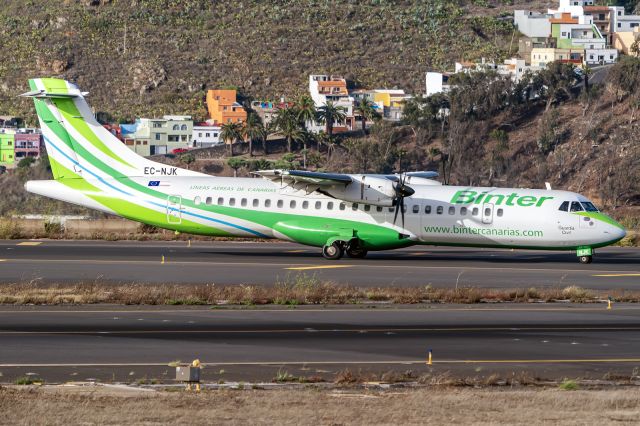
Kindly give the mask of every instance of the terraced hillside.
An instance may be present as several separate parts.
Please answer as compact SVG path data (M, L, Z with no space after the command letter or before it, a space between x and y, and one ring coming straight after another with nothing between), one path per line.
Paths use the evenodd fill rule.
M61 76L75 81L92 94L92 104L120 119L169 113L204 115L204 88L236 85L246 96L276 98L283 95L294 95L307 89L307 78L310 73L333 73L345 75L365 86L400 87L416 93L424 90L424 71L449 68L455 60L488 57L499 59L517 48L517 34L509 18L514 8L545 8L555 1L444 0L342 0L281 0L269 1L251 0L223 1L200 0L4 0L0 9L0 40L6 59L0 63L0 114L17 114L33 120L33 110L28 102L15 99L16 95L26 91L26 78L33 76Z

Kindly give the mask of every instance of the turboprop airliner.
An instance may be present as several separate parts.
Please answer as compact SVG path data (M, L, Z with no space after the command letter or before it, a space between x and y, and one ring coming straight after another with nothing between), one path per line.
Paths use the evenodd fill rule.
M590 200L579 194L568 191L440 185L434 172L412 172L386 175L325 173L296 170L266 170L255 172L256 178L236 178L216 177L152 161L136 154L97 122L81 91L73 84L61 79L29 79L30 91L21 96L33 97L54 179L26 182L26 189L30 192L105 212L143 223L180 232L210 236L270 238L286 240L321 248L324 258L338 260L345 254L354 258L363 258L368 252L420 245L513 248L575 251L581 263L590 263L595 249L617 242L626 235L620 224L598 210Z

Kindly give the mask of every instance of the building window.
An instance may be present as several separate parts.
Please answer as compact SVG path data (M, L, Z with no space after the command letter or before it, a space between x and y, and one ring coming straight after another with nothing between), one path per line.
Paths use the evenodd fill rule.
M210 133L206 133L206 137L209 138L210 137ZM201 137L201 134L200 135Z
M159 132L158 134L157 132L155 135L155 140L158 141L161 139L160 136Z
M199 137L202 137L202 133L200 131L198 134ZM208 134L207 135L208 137Z
M180 129L179 125L175 124L176 125L173 125L172 129L176 131Z
M182 124L181 126L181 130L184 131L188 130L187 129L187 125L186 124Z

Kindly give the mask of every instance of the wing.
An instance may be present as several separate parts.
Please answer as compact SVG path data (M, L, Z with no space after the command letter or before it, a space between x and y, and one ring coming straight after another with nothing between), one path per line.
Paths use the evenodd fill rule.
M261 170L253 173L275 182L297 187L301 184L310 185L317 187L321 187L341 185L346 186L354 181L350 175L330 173L314 172L295 170Z

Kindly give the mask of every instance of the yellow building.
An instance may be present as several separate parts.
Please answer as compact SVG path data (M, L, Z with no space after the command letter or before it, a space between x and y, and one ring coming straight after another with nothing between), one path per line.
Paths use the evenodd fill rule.
M636 56L636 53L632 52L631 49L632 45L638 40L640 40L640 27L635 27L633 32L619 32L613 33L613 47L617 49L627 55Z
M550 48L533 48L531 52L531 67L543 67L552 62L557 61L565 63L571 63L581 67L584 59L584 49L572 49Z

